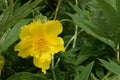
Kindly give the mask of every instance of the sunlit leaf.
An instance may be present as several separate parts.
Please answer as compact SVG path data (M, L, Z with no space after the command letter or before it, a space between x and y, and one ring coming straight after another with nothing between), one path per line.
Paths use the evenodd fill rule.
M110 60L110 62L100 59L100 61L105 68L116 74L120 74L120 66L116 63Z

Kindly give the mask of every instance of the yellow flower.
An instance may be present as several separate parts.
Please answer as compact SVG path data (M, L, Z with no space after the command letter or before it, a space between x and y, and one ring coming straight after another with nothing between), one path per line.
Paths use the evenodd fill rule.
M1 70L2 70L5 63L5 60L3 56L1 54L0 57L0 77L1 75Z
M57 20L56 21L54 20L50 20L52 21L48 21L44 23L42 23L34 21L30 24L23 26L21 29L20 36L19 34L21 41L15 46L15 50L19 52L18 55L24 58L29 57L27 56L32 56L34 60L33 61L35 66L42 69L42 72L46 73L46 70L49 69L52 57L54 54L59 52L60 51L64 51L64 42L62 38L57 36L62 32L62 28L63 28L61 23Z

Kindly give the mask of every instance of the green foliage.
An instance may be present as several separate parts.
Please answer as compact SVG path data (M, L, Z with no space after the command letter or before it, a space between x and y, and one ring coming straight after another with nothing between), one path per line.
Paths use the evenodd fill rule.
M74 22L82 28L88 33L97 38L105 43L109 45L114 49L115 49L117 44L119 41L120 28L119 27L120 22L118 21L120 21L119 18L120 20L119 15L120 15L119 12L119 7L116 3L117 10L110 5L110 4L103 0L97 0L98 8L99 6L100 10L102 10L103 15L101 16L99 16L99 13L95 13L98 11L96 10L97 11L92 13L95 15L90 14L88 11L82 10L77 6L76 5L74 6L71 4L70 4L72 7L78 14L69 14L72 18ZM117 3L119 3L118 1ZM114 15L116 16L113 16Z
M119 50L120 34L120 0L66 0L62 0L61 4L57 7L59 0L0 0L0 53L5 59L5 64L1 72L0 79L1 80L56 80L120 80L120 63L119 54L120 48ZM46 74L42 74L41 69L35 67L32 60L32 57L28 57L24 59L19 57L15 51L14 52L14 47L20 40L19 41L19 36L20 28L34 20L44 23L45 21L54 19L55 14L57 14L57 15L56 19L61 21L63 25L63 33L59 35L59 36L63 37L65 46L65 52L60 52L54 56L54 63L51 65L55 67L53 68L48 69ZM57 8L58 12L55 11ZM54 69L53 71L51 70Z
M91 80L98 80L92 72L91 74Z
M23 5L14 10L15 6L15 3L9 5L9 7L5 9L5 10L0 16L0 23L1 21L0 26L0 32L1 32L0 34L2 34L2 32L3 32L7 30L7 29L11 27L24 18L29 14L31 13L32 9L36 7L36 5L40 3L42 0L35 0L35 1L30 3L30 1L29 1Z
M37 80L48 80L42 75L38 74L34 74L27 72L20 72L22 73L17 73L12 76L6 80L34 80L32 79Z
M116 8L114 8L109 4L105 1L103 0L97 0L99 6L103 12L105 16L106 20L107 18L107 23L110 24L110 28L112 32L113 33L111 37L113 38L115 44L117 44L118 41L119 43L119 36L120 32L119 25L120 27L119 16L120 14L118 12L120 11L116 11L120 9L119 8L116 4L117 10L114 9ZM114 15L116 16L113 16Z
M120 80L120 74L113 76L108 79L110 80Z
M81 74L78 72L76 75L74 80L81 80L79 79L84 80L88 80L90 72L91 72L93 64L93 62L89 64L81 71Z
M120 66L114 62L110 60L108 61L110 62L100 59L100 61L105 68L106 68L115 74L115 75L112 76L107 79L109 80L119 80L120 78Z
M114 62L110 60L109 61L111 62L108 62L104 60L100 60L103 66L112 72L116 74L120 74L120 66Z

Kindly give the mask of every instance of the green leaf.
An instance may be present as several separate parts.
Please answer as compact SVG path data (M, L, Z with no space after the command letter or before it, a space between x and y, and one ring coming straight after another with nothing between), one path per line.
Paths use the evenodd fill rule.
M105 53L101 50L97 50L97 47L96 45L100 45L95 43L98 43L94 40L93 40L85 43L84 43L82 47L81 46L81 50L79 54L77 55L75 63L77 64L75 65L79 65L86 60L92 56L98 56L102 54L103 53ZM96 47L94 47L95 45ZM99 46L99 47L100 47L101 46Z
M120 34L119 36L120 32L120 16L119 9L120 7L117 5L120 5L119 2L120 4L120 2L116 0L117 1L116 4L117 9L113 8L112 5L111 5L104 0L97 0L98 4L98 5L104 14L107 20L108 24L110 24L110 28L112 31L113 36L111 37L114 39L115 43L118 43L120 40ZM113 16L114 15L116 16Z
M101 80L104 76L104 71L103 67L99 66L98 65L96 69L95 67L95 72L97 77Z
M100 59L100 61L105 68L116 74L120 74L120 66L116 63L110 60L109 59L110 62Z
M107 79L110 80L120 80L120 74L115 75L111 76Z
M92 62L86 66L82 71L81 73L77 72L77 74L74 79L75 80L88 80L90 72L91 72L94 62Z
M104 18L103 20L103 16L101 19L101 15L98 15L101 13L97 14L99 13L94 13L94 15L91 15L88 11L82 10L77 6L72 6L74 5L70 4L73 8L78 14L68 14L71 18L72 16L72 18L75 23L76 24L80 27L84 29L87 33L91 35L105 43L112 47L114 50L116 45L116 44L115 40L118 36L115 38L116 35L115 34L120 32L118 30L120 29L117 29L117 32L112 29L110 24L107 24L106 20ZM109 5L108 3L107 5Z
M5 27L3 27L6 23L9 17L10 18L11 17L13 10L14 4L11 4L0 16L0 35L2 31L3 33L3 28Z
M56 67L55 72L57 80L65 80L65 72L61 71L58 67L57 69Z
M27 72L19 72L21 73L17 73L7 79L8 80L47 80L46 77L41 74L35 74Z
M6 30L11 27L24 18L32 12L32 9L36 7L42 0L36 0L30 3L30 1L29 1L20 7L13 11L14 5L16 4L11 4L8 8L8 9L4 10L6 11L2 13L0 17L0 23L1 21L0 26L0 32L2 32Z
M116 24L118 22L118 18L116 17L118 17L116 12L114 8L111 6L113 5L111 5L104 0L97 0L98 4L98 5L102 10L105 16L109 22L109 23ZM113 16L114 15L116 16Z
M100 26L94 25L93 22L89 22L89 21L84 21L84 19L81 19L81 17L79 15L72 15L72 14L69 14L69 16L71 16L73 20L77 25L84 29L87 33L95 37L95 38L99 39L101 41L109 45L109 46L111 46L113 49L115 48L115 44L114 41L109 38L109 35L106 34L105 32L104 29L103 30L99 29ZM107 39L106 37L108 37ZM81 19L81 20L80 19ZM82 20L82 21L81 20ZM96 27L95 27L96 26Z
M98 80L96 76L95 78L95 76L92 72L90 76L91 78L91 80Z
M117 10L120 16L120 0L116 0L116 4Z
M0 40L0 52L1 52L5 50L11 45L18 39L19 31L20 33L20 28L24 25L30 22L32 20L30 19L25 19L23 20L22 20L15 25L11 30L11 28L6 31Z

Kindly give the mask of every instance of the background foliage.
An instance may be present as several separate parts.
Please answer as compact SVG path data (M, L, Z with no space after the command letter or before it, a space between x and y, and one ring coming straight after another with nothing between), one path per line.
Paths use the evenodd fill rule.
M21 26L27 24L38 17L41 14L47 17L48 20L54 19L56 17L57 20L60 20L63 25L63 32L60 36L64 39L66 52L59 52L59 53L55 55L55 69L54 69L56 77L56 80L119 80L120 78L120 66L119 53L120 31L120 0L0 0L0 54L5 58L5 62L4 64L3 58L0 57L0 61L3 61L3 63L0 63L1 68L0 66L1 73L0 80L51 80L55 80L50 68L47 72L47 74L43 74L40 69L37 68L33 65L32 58L30 57L24 59L20 57L17 56L17 52L14 51L14 47L19 41L19 37L18 37ZM39 17L44 20L44 17ZM55 10L58 9L58 12Z

